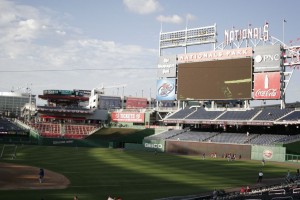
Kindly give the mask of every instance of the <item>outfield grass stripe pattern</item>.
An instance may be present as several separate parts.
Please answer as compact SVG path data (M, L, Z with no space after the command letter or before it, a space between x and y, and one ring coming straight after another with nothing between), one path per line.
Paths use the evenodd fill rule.
M18 146L17 159L13 160L7 158L0 161L45 168L62 174L69 178L71 182L70 186L66 189L58 190L41 190L37 191L29 190L25 190L21 192L4 191L0 191L1 199L17 200L18 199L40 199L42 197L48 200L63 200L72 199L73 195L77 194L80 199L87 199L92 200L107 199L107 195L116 196L121 196L124 200L156 199L171 196L177 196L197 194L211 192L214 188L221 189L236 187L253 183L256 181L258 171L262 169L260 161L238 161L229 162L224 159L210 159L202 160L200 156L192 156L172 155L161 153L126 151L115 149L91 148L28 146ZM283 177L286 173L288 169L293 173L299 166L282 163L267 163L263 170L266 178Z

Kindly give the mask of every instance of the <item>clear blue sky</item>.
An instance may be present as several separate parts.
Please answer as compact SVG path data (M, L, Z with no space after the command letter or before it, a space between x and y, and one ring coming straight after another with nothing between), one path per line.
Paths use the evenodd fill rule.
M270 25L270 34L282 40L283 30L283 18L287 21L285 25L285 41L288 45L290 40L296 41L300 36L300 25L298 21L298 11L300 7L300 0L254 0L250 1L236 0L223 1L219 0L206 1L196 0L112 0L50 0L46 1L36 0L0 0L0 91L8 91L13 88L25 87L29 84L35 94L41 94L43 89L91 89L102 85L111 86L117 84L127 84L124 93L127 95L140 96L155 97L158 54L158 42L161 23L163 32L180 30L185 29L187 16L189 16L188 29L217 24L218 41L222 42L224 38L224 29L230 29L233 25L237 28L246 28L250 22L254 27L260 27L267 21ZM300 90L298 86L300 81L299 70L297 70L289 85L287 93L287 102L300 101ZM117 89L109 89L108 94L117 94ZM184 49L178 49L182 54Z

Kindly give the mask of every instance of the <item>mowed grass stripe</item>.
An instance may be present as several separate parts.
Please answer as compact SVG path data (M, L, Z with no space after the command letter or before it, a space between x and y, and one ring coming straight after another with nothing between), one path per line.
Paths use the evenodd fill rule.
M61 173L70 179L71 183L69 188L62 190L44 190L36 192L32 191L22 191L22 195L12 192L0 191L0 196L7 199L35 199L37 194L44 195L44 199L71 199L75 193L79 195L80 199L106 199L107 195L120 196L124 199L152 199L173 196L197 194L205 192L210 192L215 188L222 189L236 187L256 182L257 174L262 167L260 161L239 161L229 162L224 159L209 159L203 160L198 156L183 156L160 153L125 151L113 149L89 148L59 147L27 146L21 146L18 150L16 160L5 160L5 162L12 162L18 164L23 164L41 167ZM287 170L296 171L297 165L288 165L280 163L267 163L264 169L265 177L282 177L286 174Z

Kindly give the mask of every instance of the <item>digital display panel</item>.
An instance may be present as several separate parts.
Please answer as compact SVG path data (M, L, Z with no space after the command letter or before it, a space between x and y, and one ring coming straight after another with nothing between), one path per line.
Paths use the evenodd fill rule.
M252 58L242 58L238 59L223 60L191 63L183 63L178 65L178 77L177 100L189 100L193 99L200 100L224 100L233 99L231 100L240 99L251 99L252 83Z

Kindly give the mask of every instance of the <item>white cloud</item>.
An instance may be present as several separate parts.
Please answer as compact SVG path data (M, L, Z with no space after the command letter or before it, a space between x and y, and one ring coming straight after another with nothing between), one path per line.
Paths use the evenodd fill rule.
M189 20L195 20L196 18L197 17L189 13L186 15L186 19Z
M33 93L39 95L46 89L90 89L102 83L105 85L126 84L125 95L133 95L146 88L151 88L154 92L156 81L157 50L144 48L136 45L125 45L112 41L105 41L78 34L79 30L68 25L64 22L60 23L54 19L53 13L49 12L41 12L36 8L12 3L3 0L0 4L0 69L1 91L5 87L7 91L14 87L25 86L32 83ZM67 34L68 32L68 37L61 37ZM17 72L6 72L8 71L19 71ZM134 68L132 71L128 68ZM149 70L145 68L154 68ZM39 70L48 70L46 71L37 71Z
M135 13L142 14L148 14L156 12L162 10L162 8L158 1L156 0L123 0L123 2L127 8L131 11Z
M181 19L183 18L177 15L167 16L161 15L156 18L156 19L161 22L167 23L180 24L185 20Z

